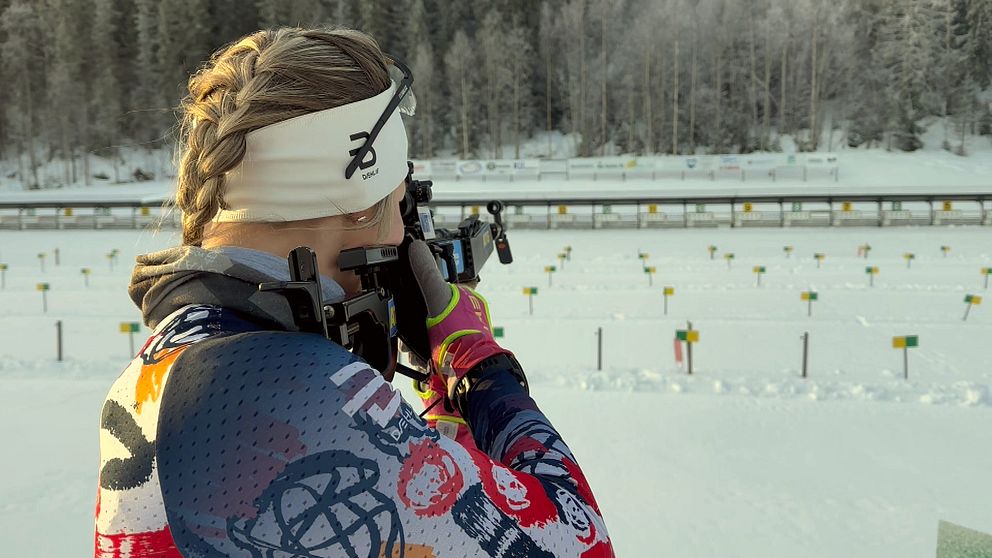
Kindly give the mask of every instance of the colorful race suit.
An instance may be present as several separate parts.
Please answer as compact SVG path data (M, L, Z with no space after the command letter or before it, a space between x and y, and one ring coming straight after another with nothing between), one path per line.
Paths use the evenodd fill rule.
M469 393L467 417L475 444L462 445L430 428L380 374L347 350L321 336L273 327L273 321L259 321L257 310L210 304L187 304L158 320L154 333L110 390L101 414L101 454L94 557L101 558L155 557L466 557L597 557L614 555L603 518L583 473L560 435L508 371L496 370ZM170 281L190 262L159 253L155 267L167 263ZM146 316L149 290L132 286L132 297L143 297ZM136 269L136 284L149 280ZM214 269L200 269L197 273L219 273ZM180 274L187 283L197 278Z

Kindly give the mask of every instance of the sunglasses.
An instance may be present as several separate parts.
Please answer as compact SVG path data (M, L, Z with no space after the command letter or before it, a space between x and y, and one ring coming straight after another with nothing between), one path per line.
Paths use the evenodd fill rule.
M411 91L411 87L414 80L410 69L406 64L392 56L385 54L387 59L392 61L392 65L402 72L402 76L396 91L380 117L370 132L364 144L358 151L346 169L346 179L350 179L371 149L376 138L385 124Z

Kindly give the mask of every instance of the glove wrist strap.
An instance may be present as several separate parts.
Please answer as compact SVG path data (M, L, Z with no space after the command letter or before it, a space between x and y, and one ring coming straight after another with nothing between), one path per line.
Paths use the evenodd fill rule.
M525 392L529 394L529 386L523 368L512 353L500 353L481 360L466 374L460 378L453 388L451 399L455 407L463 418L468 416L468 395L475 385L483 380L492 373L500 370L509 372L523 388Z

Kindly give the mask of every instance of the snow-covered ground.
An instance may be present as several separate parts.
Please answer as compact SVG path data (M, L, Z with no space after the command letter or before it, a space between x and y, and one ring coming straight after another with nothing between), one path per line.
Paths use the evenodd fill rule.
M979 269L992 266L988 228L929 227L916 229L581 231L513 231L510 236L517 262L510 266L488 263L480 289L490 299L496 324L505 328L504 344L516 352L532 380L535 397L576 452L604 510L619 556L934 556L939 519L992 533L992 316L986 305L975 306L964 322L965 294L985 294ZM0 232L0 261L9 265L0 300L0 428L6 458L0 466L0 537L9 556L79 556L89 552L97 466L98 414L105 392L128 358L128 340L117 324L139 319L125 292L132 255L176 242L171 233L80 231ZM689 319L700 333L691 377L675 362L673 336ZM891 347L894 335L919 335L920 346L909 351L909 380L903 378L902 352ZM64 321L66 362L55 363L55 319ZM799 378L803 332L810 332L809 379ZM799 293L812 289L820 294L810 318ZM596 329L603 327L603 371L596 371ZM531 317L522 287L539 287ZM649 287L639 250L657 270ZM46 315L36 282L50 282ZM667 317L663 312L663 286L674 286ZM874 288L868 286L865 266L879 266ZM105 255L116 247L122 255L112 271ZM873 248L867 260L857 257L857 246L868 242ZM562 266L556 255L571 244L573 257ZM544 265L559 265L549 288ZM91 267L90 288L84 287L81 267ZM819 270L811 255L817 251L827 256ZM759 288L752 267L766 266ZM917 255L909 270L902 255L908 251ZM48 253L42 275L37 253ZM60 248L60 266L54 266L53 249ZM735 253L730 270L721 255ZM718 247L712 261L706 247Z

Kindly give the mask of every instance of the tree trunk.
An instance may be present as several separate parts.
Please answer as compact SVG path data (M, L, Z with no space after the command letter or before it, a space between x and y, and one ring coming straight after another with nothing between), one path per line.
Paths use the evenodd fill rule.
M782 50L781 63L780 90L780 96L778 130L779 135L787 133L789 129L786 120L786 102L787 80L787 61L788 41L783 46Z
M653 128L652 100L653 92L651 88L651 51L650 47L645 51L644 66L644 104L646 131L646 136L644 142L644 148L645 154L649 155L654 154Z
M770 127L771 97L770 86L771 68L769 51L768 36L766 32L765 37L764 70L764 92L763 117L763 128L761 146L762 150L767 150L769 145L770 135Z
M636 110L637 110L635 98L632 94L627 98L628 102L627 131L627 139L625 147L620 152L628 151L629 152L634 143L634 128L636 120Z
M77 153L76 146L70 148L71 158L70 156L71 166L71 179L70 184L74 184L78 182L79 176L77 158Z
M22 184L22 188L25 190L29 189L29 184L27 180L27 174L24 168L23 154L24 150L23 145L23 140L16 141L17 148L18 176Z
M72 155L69 144L67 126L63 117L60 127L60 147L63 172L64 185L70 185L72 182L72 165Z
M750 137L757 125L757 93L755 85L757 80L756 75L756 49L754 33L754 17L753 8L749 10L748 21L748 37L749 59L749 85L748 90L749 94L750 118L748 125L748 132L746 136L750 141Z
M966 132L968 128L966 119L963 114L961 119L960 134L960 141L959 146L960 154L964 155L965 151L964 152L965 146L964 148L965 138Z
M663 146L664 131L668 128L665 119L670 112L666 109L668 101L666 97L668 90L667 58L663 55L659 55L657 59L658 63L658 74L657 81L659 86L655 89L658 93L658 103L659 109L655 111L656 117L656 121L653 127L657 131L652 138L654 144L653 153L666 153L668 150Z
M691 59L690 82L689 111L689 124L688 129L690 148L690 155L695 154L695 106L697 65L696 54L696 43L694 37L692 45Z
M468 123L468 104L467 87L465 75L466 69L462 66L459 68L461 103L460 107L462 128L462 159L467 159L469 152Z
M426 150L426 156L429 158L433 158L434 154L433 141L433 124L434 116L432 107L433 105L433 95L428 95L426 101L427 116L425 124L427 140Z
M588 135L586 132L586 118L585 114L586 96L586 62L584 20L584 2L580 2L581 11L579 25L579 51L580 67L579 90L579 131L581 138L579 155L583 156L588 155Z
M495 90L495 76L491 72L487 77L487 118L489 131L490 149L490 157L497 158L497 144L498 138L496 132L496 109L495 105L496 101Z
M818 76L817 59L817 47L818 19L817 15L814 15L811 37L811 69L810 114L809 126L810 128L810 142L809 147L810 151L815 151L817 147L816 127L817 115L817 80Z
M515 159L520 159L520 141L519 118L519 100L520 96L519 75L519 70L517 67L515 61L513 71L513 132L515 148Z
M550 86L551 82L551 68L550 64L551 60L551 49L549 44L546 50L546 55L545 59L546 65L546 72L545 95L546 101L545 105L546 111L546 130L548 149L548 157L552 157L552 147L551 132L552 128L551 115Z
M118 148L116 146L117 142L116 135L116 131L111 135L112 145L110 151L110 155L112 159L112 163L114 175L114 183L119 185L120 181L119 160L120 157Z
M944 143L948 143L948 124L947 119L950 100L950 95L953 88L950 82L951 78L951 64L944 64L944 74L943 85L945 89L942 109L943 115L942 122L943 120ZM952 24L951 17L953 9L953 0L947 0L948 7L945 11L945 33L944 48L949 61L951 50L951 28Z
M715 133L712 149L719 151L722 144L723 133L722 128L722 59L721 46L717 45L716 58L714 66L714 74L716 96Z
M83 163L84 183L87 187L92 185L92 175L90 167L90 155L89 151L84 149L82 154L83 158Z
M431 93L425 92L418 101L423 103L423 121L419 128L421 137L421 147L424 158L431 158L432 154L430 149L431 139L431 120L433 116L430 107L430 99Z
M678 152L678 98L679 76L679 42L676 38L674 49L673 92L673 112L672 135L672 154L677 156Z
M607 53L607 6L608 0L602 0L601 23L601 45L603 61L602 62L602 91L601 89L602 101L600 127L601 155L605 157L607 146L607 108L608 104L607 93L607 68L609 60Z

